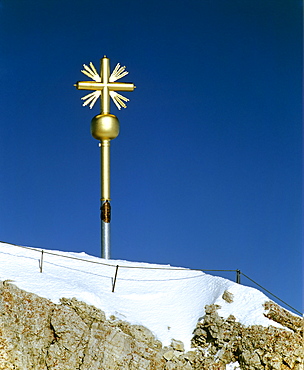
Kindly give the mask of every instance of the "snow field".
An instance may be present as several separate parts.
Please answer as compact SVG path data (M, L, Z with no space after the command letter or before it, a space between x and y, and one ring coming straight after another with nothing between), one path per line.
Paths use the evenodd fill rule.
M0 243L0 280L11 280L20 288L51 300L55 303L59 303L59 299L63 297L70 298L74 297L104 311L107 317L113 315L122 320L135 324L143 325L150 329L159 340L165 345L169 345L172 338L183 341L186 350L190 350L190 342L197 323L205 314L205 305L216 304L220 305L219 314L226 318L232 313L240 323L246 325L281 326L263 316L264 311L263 303L270 299L256 289L240 285L223 278L209 275L199 271L162 265L116 260L106 260L88 255L84 253L77 253L46 250L43 256L42 273L40 273L41 251L37 248L33 250L5 243ZM226 289L235 297L233 303L228 303L221 297ZM118 265L117 278L114 292L112 292L113 283L117 265ZM227 370L231 370L235 367L228 367Z

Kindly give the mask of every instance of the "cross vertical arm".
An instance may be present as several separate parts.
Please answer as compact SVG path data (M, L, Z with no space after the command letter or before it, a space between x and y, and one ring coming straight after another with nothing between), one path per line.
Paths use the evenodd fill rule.
M110 63L109 59L105 56L105 57L101 59L101 69L100 67L101 73L101 79L104 85L104 87L102 91L101 104L101 113L104 114L110 113L110 97L109 88L108 83L109 85L110 67Z

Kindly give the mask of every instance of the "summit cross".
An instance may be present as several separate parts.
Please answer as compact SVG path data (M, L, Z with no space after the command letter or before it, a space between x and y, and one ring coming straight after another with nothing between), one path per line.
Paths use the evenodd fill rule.
M80 71L94 81L79 81L74 85L79 90L91 90L91 92L80 99L84 100L83 106L93 107L99 97L101 98L101 106L100 104L101 113L95 116L91 121L91 133L93 137L99 141L101 164L101 195L100 200L101 204L100 208L101 212L100 216L101 220L101 256L106 259L110 259L110 234L111 210L110 179L110 142L119 135L120 127L119 121L117 117L110 113L110 106L111 98L119 110L126 107L125 102L130 101L126 97L117 93L116 91L132 91L136 88L133 83L121 83L116 81L127 75L126 67L117 64L112 73L110 73L110 60L105 56L101 59L100 74L97 71L93 64L83 65L84 69Z
M126 108L125 102L130 100L115 91L132 91L137 87L132 83L126 83L114 82L128 74L125 70L126 66L122 66L118 63L110 75L110 61L105 55L101 60L100 75L97 71L92 62L89 66L83 64L84 69L81 72L95 81L79 81L74 85L79 90L93 90L93 92L88 94L81 98L84 101L83 106L89 105L91 109L99 97L101 98L101 113L104 114L110 113L110 97L120 111L121 107Z

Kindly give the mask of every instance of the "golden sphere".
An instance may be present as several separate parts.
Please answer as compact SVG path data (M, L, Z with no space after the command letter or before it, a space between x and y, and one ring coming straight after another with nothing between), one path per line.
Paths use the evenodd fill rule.
M113 139L117 137L119 133L119 122L118 118L114 115L107 113L105 114L101 114L97 115L92 119L91 124L91 133L94 138L101 141L102 140L109 140Z

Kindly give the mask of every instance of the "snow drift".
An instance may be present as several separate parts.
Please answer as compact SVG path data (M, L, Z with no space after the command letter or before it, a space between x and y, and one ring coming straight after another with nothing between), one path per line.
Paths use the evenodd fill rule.
M172 338L183 341L186 350L190 350L190 342L197 323L205 314L205 305L217 304L222 307L218 311L219 315L226 318L231 314L235 315L236 320L245 325L282 326L266 318L263 305L269 298L256 289L240 285L226 279L209 275L199 271L165 265L142 263L119 260L106 260L81 253L63 252L51 250L33 249L0 242L0 260L1 264L0 277L2 281L9 280L22 289L49 299L55 303L59 303L59 299L63 297L70 298L74 297L104 311L107 316L113 315L122 320L135 324L143 325L150 329L159 340L165 345L169 345ZM233 302L229 303L221 297L226 290L233 294ZM113 288L116 274L116 279L114 293Z

